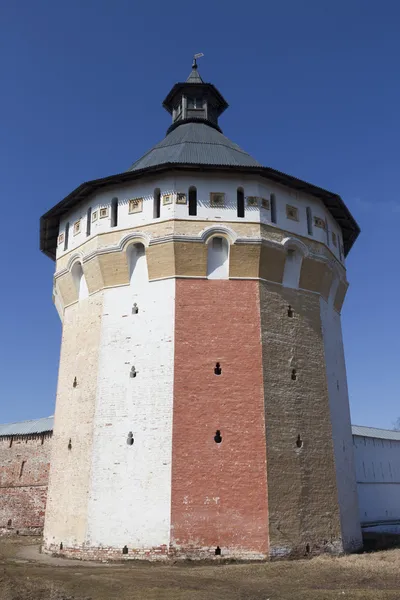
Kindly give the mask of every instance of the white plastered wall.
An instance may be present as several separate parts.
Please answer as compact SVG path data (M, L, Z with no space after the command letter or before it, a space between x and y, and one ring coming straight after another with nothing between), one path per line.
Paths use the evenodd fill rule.
M87 544L95 547L102 546L122 548L125 544L132 548L153 548L169 543L170 515L173 387L175 280L139 282L133 278L133 285L109 289L104 292L104 311L102 317L101 344L98 374L98 384L94 424L94 435L88 517ZM126 444L129 432L133 433L134 445ZM139 314L131 314L134 302L138 305ZM137 370L136 378L129 376L132 366Z
M351 426L346 372L340 315L333 308L333 297L336 286L334 281L331 295L328 303L321 298L320 302L325 354L325 361L334 450L337 486L341 520L343 546L345 551L350 551L361 547L362 543L353 452Z
M379 529L390 530L384 522L395 521L400 522L400 441L360 436L353 436L353 444L356 467L356 474L359 500L360 518L364 524L380 522ZM394 530L398 532L400 528L398 523Z
M187 175L172 173L155 179L142 179L129 184L117 186L98 192L67 215L60 223L60 233L64 232L66 222L70 222L68 252L77 248L88 239L98 234L114 230L122 230L166 219L179 219L244 222L259 222L278 227L291 233L310 238L327 245L336 257L340 260L339 247L333 245L331 234L327 237L326 231L313 225L312 235L308 235L306 208L310 207L313 218L318 217L327 222L329 231L337 233L338 243L343 243L340 228L322 202L317 198L268 181L259 177L249 176L226 176L211 173ZM190 185L197 188L197 216L188 216L188 204L184 205L174 203L163 205L163 195L167 194L188 193ZM249 206L247 200L249 196L263 197L269 200L271 193L275 194L277 219L276 225L271 222L271 211L263 208ZM237 217L237 191L238 187L243 187L245 198L245 218ZM213 191L225 193L225 207L210 207L210 195ZM133 198L143 198L143 212L129 214L129 200ZM119 202L118 215L118 226L111 228L111 202L116 196ZM154 191L157 187L161 191L160 219L154 219ZM88 207L98 214L97 220L91 223L91 232L89 238L86 234L86 219ZM288 218L286 212L286 204L298 209L298 221ZM74 236L73 225L77 220L81 221L80 233ZM57 258L65 254L64 243L59 243L57 250ZM100 208L108 208L108 217L100 218Z

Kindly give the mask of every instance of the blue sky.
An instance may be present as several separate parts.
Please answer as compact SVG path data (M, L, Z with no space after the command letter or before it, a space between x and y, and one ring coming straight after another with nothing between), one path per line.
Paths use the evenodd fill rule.
M123 171L164 135L170 118L160 105L172 85L188 76L194 52L205 52L199 68L204 79L215 84L231 104L220 121L225 134L264 164L341 194L363 230L347 260L350 287L342 315L353 423L389 427L400 414L399 391L399 309L396 300L400 285L397 243L400 214L398 185L400 116L400 5L397 1L345 0L248 0L244 3L204 0L200 3L118 0L70 0L64 3L47 0L4 0L0 4L0 128L0 204L2 211L0 302L0 423L53 414L58 364L61 326L51 301L53 262L39 252L39 216L83 181Z

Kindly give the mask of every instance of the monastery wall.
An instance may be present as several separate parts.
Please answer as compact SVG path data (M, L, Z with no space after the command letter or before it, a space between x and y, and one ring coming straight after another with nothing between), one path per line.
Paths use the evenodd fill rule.
M40 533L43 528L47 493L48 477L52 440L51 433L14 437L8 436L0 437L0 534L13 534Z

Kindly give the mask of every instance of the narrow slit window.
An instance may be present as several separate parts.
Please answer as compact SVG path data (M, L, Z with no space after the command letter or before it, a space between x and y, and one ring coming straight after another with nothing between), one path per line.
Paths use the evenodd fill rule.
M237 217L242 218L246 217L245 216L245 209L244 196L244 192L243 188L238 188L237 191Z
M118 223L118 197L117 199L116 197L112 199L111 204L111 227L116 227Z
M221 366L219 362L217 362L215 368L214 367L214 372L216 375L220 375L222 374L222 370Z
M215 435L214 438L215 443L220 444L222 442L222 438L220 430L217 430Z
M65 252L68 248L69 234L69 222L67 222L65 226L64 246L64 250Z
M276 198L274 193L270 194L270 200L271 218L271 222L276 224L277 223L276 204Z
M196 216L197 214L197 191L196 187L190 187L189 190L189 207L188 205L189 211L189 216Z
M154 189L154 197L153 214L153 218L160 218L161 204L161 193L159 188Z
M26 465L26 461L22 461L19 475L19 478L21 478L23 474L25 463Z
M86 236L90 236L91 234L91 221L92 209L90 206L87 211L86 230Z
M293 380L297 380L297 373L296 369L292 369L291 379Z
M306 209L307 223L307 227L308 235L313 235L312 215L312 212L310 207L307 207Z

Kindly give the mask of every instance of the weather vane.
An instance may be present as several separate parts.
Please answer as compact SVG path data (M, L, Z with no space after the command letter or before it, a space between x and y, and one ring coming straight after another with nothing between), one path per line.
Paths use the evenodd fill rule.
M195 68L197 67L197 59L203 57L204 55L204 53L196 53L193 58L193 62L192 67Z

